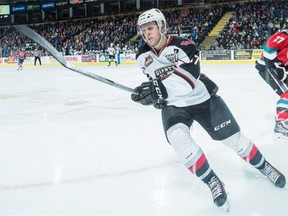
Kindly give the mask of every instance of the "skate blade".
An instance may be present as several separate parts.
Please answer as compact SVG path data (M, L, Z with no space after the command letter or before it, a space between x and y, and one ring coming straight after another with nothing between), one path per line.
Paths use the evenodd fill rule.
M227 194L227 199L223 206L221 207L225 210L224 211L228 213L230 211L230 207L229 194Z
M280 141L287 141L288 140L288 136L285 135L280 133L274 133L274 136L275 140Z
M224 211L228 213L230 210L230 203L229 199L230 201L229 195L227 192L227 198L225 202L222 206L219 206L219 208L224 210Z

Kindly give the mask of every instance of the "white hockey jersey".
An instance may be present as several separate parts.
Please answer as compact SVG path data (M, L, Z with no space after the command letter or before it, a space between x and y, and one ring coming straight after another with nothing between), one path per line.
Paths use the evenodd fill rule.
M199 52L193 42L177 36L169 36L167 44L158 52L150 47L146 44L140 48L139 52L136 57L137 61L144 73L150 80L155 79L161 79L168 93L167 105L173 105L178 107L182 107L199 104L209 99L210 95L207 88L201 80L199 80L200 74Z
M110 46L110 47L107 48L108 55L110 55L111 56L116 54L116 52L115 48Z

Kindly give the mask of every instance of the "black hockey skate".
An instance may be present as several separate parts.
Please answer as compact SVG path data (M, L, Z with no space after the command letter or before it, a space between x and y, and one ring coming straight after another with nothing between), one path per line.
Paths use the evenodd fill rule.
M259 171L271 181L275 186L280 188L284 188L286 184L286 180L284 175L270 164L269 162L265 161L265 164L263 169L259 169Z
M207 183L208 186L211 191L213 199L214 202L216 206L221 207L226 203L227 203L227 194L225 190L224 185L218 177L214 174Z

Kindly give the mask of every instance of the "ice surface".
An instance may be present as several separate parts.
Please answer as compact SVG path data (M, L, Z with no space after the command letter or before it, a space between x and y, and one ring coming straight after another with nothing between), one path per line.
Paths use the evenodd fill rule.
M145 107L131 101L129 93L86 77L59 66L27 66L21 71L17 71L15 66L0 67L0 215L176 215L227 215L224 211L213 204L209 189L183 166L166 140L162 128L160 112L152 107ZM288 143L276 142L273 137L275 107L278 97L260 77L255 70L253 64L219 64L217 65L202 65L202 71L217 82L220 88L219 93L229 106L245 134L252 139L270 162L288 177L288 167L287 163ZM231 150L219 142L213 141L195 122L192 132L195 139L205 152L211 166L224 182L230 195L231 209L228 215L288 215L288 190L276 188L256 170L241 159ZM136 65L108 66L80 66L84 69L132 88L145 81L145 77Z

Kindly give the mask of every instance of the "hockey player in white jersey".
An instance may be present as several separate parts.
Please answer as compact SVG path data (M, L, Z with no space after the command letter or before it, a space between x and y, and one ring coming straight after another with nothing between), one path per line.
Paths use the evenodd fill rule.
M113 45L113 42L112 44L111 42L110 47L109 46L107 50L109 57L109 62L108 66L112 65L111 64L111 61L114 61L116 66L119 64L117 63L115 55L116 55L116 50Z
M211 191L214 203L219 207L227 205L227 194L223 182L210 166L204 152L191 136L190 129L194 121L197 121L207 132L213 140L217 140L230 147L242 158L257 169L273 183L276 187L283 188L286 183L285 176L268 162L254 143L242 133L238 124L231 112L221 97L217 93L218 88L216 84L206 76L200 72L199 51L192 41L179 37L167 35L167 26L165 17L159 9L151 9L141 14L138 19L138 26L139 32L146 43L141 47L136 57L138 63L144 74L148 77L149 81L143 83L139 86L135 88L135 92L131 96L132 100L143 105L152 105L156 108L161 109L163 125L167 140L188 169L207 185Z

